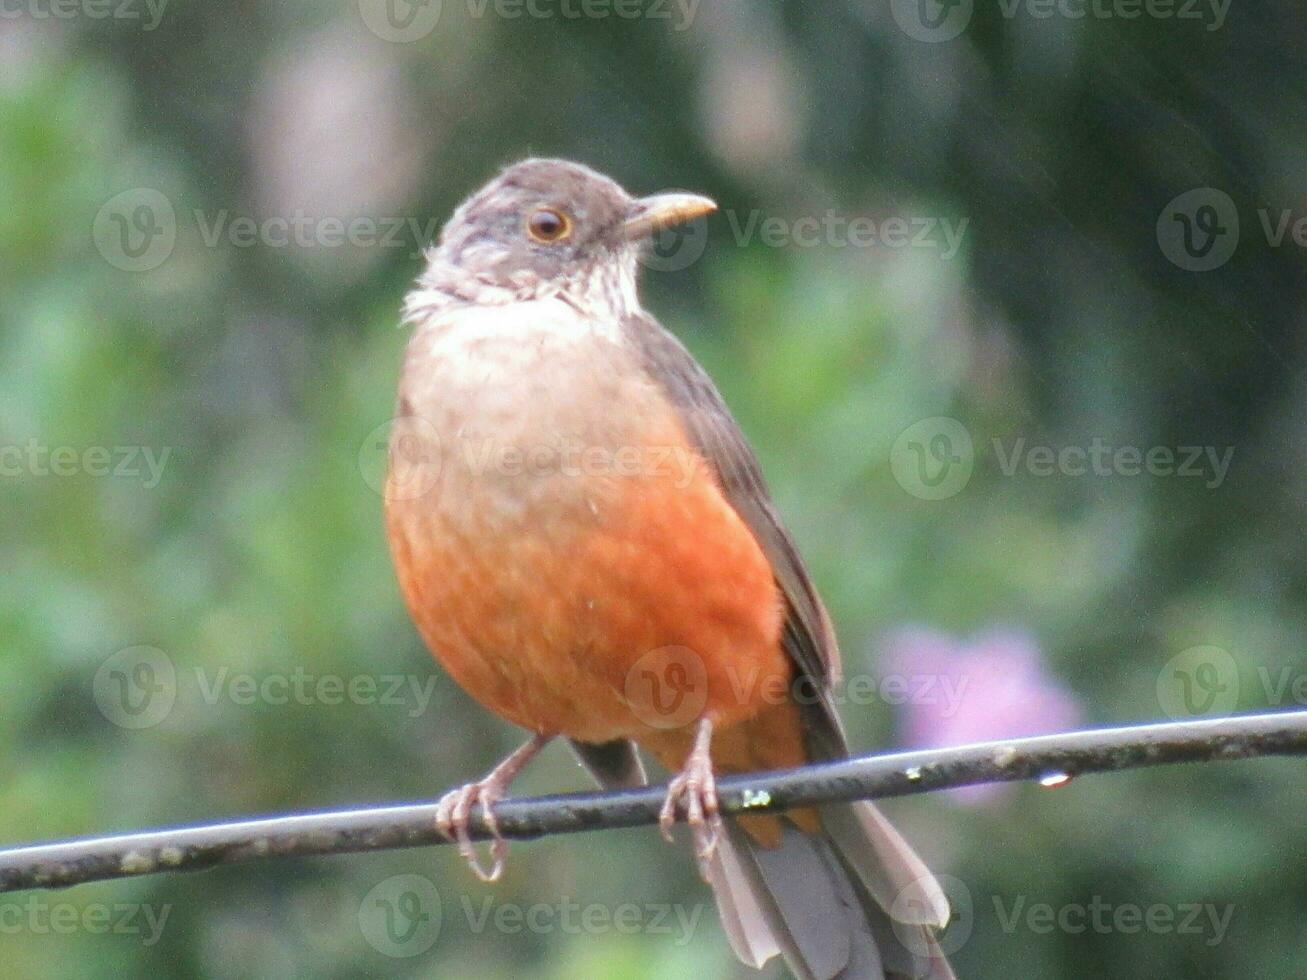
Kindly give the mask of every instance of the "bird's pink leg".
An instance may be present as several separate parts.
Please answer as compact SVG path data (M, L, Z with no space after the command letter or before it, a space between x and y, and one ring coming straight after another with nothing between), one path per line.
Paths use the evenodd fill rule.
M551 741L552 736L536 734L501 762L481 780L467 784L446 794L438 803L436 821L437 828L449 841L457 843L460 854L466 859L475 875L483 881L492 882L501 877L509 843L500 835L492 807L504 796L513 780L531 759ZM492 837L490 848L492 863L488 870L483 867L469 834L472 807L479 803L482 809L484 822Z
M716 783L711 760L710 749L713 726L710 719L704 718L699 721L691 751L681 771L670 781L665 801L660 814L659 824L665 839L672 841L671 829L675 822L678 803L683 806L686 821L691 828L700 871L706 879L710 859L715 851L722 828L722 819L719 813Z

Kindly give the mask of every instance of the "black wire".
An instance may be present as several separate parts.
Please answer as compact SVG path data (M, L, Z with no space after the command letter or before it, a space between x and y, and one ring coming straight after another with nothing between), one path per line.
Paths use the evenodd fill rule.
M1177 763L1216 761L1278 755L1307 755L1307 710L1084 731L931 750L854 758L784 771L724 778L717 784L722 813L763 812L824 803L907 795L982 783L1039 779L1052 786L1079 775ZM219 865L283 856L301 856L374 851L447 843L435 828L434 802L282 816L24 846L0 851L0 892L59 887L144 874L195 871ZM515 839L652 824L657 820L665 789L656 786L614 793L565 795L503 801L494 808L502 836ZM487 835L479 814L473 820L472 837L483 840Z

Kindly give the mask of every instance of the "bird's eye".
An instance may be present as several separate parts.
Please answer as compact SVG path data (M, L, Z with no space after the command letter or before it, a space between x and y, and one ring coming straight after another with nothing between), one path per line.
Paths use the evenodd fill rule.
M571 222L565 214L553 209L546 208L535 211L527 220L527 232L535 240L542 243L554 243L566 238L571 233Z

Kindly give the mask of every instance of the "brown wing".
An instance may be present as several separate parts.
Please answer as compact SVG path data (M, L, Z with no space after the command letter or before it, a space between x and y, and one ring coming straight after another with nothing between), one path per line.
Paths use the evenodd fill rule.
M796 684L811 685L811 691L799 688L818 710L805 712L811 747L820 758L847 754L837 715L829 698L830 687L839 677L839 652L831 624L794 543L775 508L756 457L710 377L677 338L646 314L629 317L624 325L626 336L640 355L646 372L658 383L679 412L689 438L711 466L728 501L751 530L769 560L787 606L782 643L797 668Z

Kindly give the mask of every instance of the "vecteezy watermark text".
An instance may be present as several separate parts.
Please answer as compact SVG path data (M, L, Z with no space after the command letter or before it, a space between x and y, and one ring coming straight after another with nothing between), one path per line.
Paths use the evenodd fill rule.
M159 25L170 0L0 0L0 19L65 20L84 18L92 20L138 21L145 32L154 31Z
M477 934L492 931L507 934L560 932L565 934L594 936L615 933L627 935L644 934L669 936L675 945L683 946L691 941L706 907L701 902L688 907L677 903L644 903L626 902L612 905L596 902L582 903L563 895L557 902L540 902L527 905L499 901L493 896L486 896L474 903L469 895L460 895L459 904L469 931Z
M841 212L834 209L793 217L769 214L757 209L742 212L727 208L720 212L736 246L745 248L756 242L767 248L890 249L924 249L936 251L945 260L951 260L959 253L969 226L969 218L952 219L940 216L914 215L892 215L882 218ZM650 246L641 252L640 261L645 268L658 272L676 272L689 267L704 254L707 244L708 218L700 217L684 224L660 230L654 237Z
M432 217L421 219L411 216L355 216L311 215L299 209L288 215L255 216L219 210L192 209L188 214L193 227L180 219L171 199L159 190L143 187L123 191L109 199L98 211L92 225L92 239L101 256L113 267L132 272L147 272L158 268L173 255L181 232L196 235L205 248L334 249L406 249L414 257L434 238L439 221Z
M153 489L158 486L173 451L172 447L124 446L101 446L77 447L66 445L48 446L35 437L22 444L0 445L0 479L14 479L24 477L53 477L64 478L82 475L94 478L139 479L145 489Z
M1039 478L1125 478L1144 477L1200 480L1206 489L1213 490L1223 485L1233 460L1235 447L1206 445L1148 446L1114 444L1097 435L1086 444L1031 444L1025 437L991 438L990 447L1002 477L1013 477L1022 474ZM904 490L922 500L943 500L958 495L970 481L979 453L969 430L954 418L938 416L917 421L901 431L890 450L891 473Z
M216 247L225 242L236 248L266 247L271 248L337 248L348 246L359 248L407 248L416 255L421 245L434 237L438 221L434 217L422 221L410 216L369 217L359 216L347 219L333 216L314 217L298 209L289 217L275 216L258 219L245 215L233 215L225 208L211 214L197 208L192 214L205 247Z
M1130 935L1138 934L1203 936L1205 945L1217 946L1226 934L1234 912L1234 904L1194 903L1155 903L1144 905L1133 903L1112 903L1095 894L1088 903L1066 903L1058 906L1045 902L1027 903L1025 896L1016 896L1009 905L1001 895L993 895L993 905L1001 930L1010 934L1023 930L1039 936L1058 932L1072 935L1086 933Z
M436 237L438 218L407 216L353 216L311 215L299 209L289 215L257 216L196 208L180 214L169 197L157 189L142 187L121 191L103 204L92 223L92 239L101 256L117 269L144 273L159 268L171 257L180 238L188 234L205 248L334 249L406 249L415 256ZM768 248L930 249L946 260L954 259L963 245L970 219L925 215L892 215L880 218L831 210L795 217L727 209L722 213L736 245L744 248L756 242ZM641 264L655 271L676 271L688 267L704 253L707 241L707 219L702 218L659 232L650 248L641 252Z
M404 707L409 717L417 717L425 712L433 696L436 682L435 675L420 676L401 674L359 674L346 677L335 674L312 674L300 666L288 673L271 673L259 675L245 672L230 672L226 666L211 674L199 668L195 672L196 684L204 704L212 706L224 700L241 707L263 704L275 706L294 704L305 706L372 705L391 707Z
M102 662L92 680L92 695L104 718L124 729L152 728L169 717L180 696L192 699L190 703L211 707L225 702L237 707L301 705L335 707L344 705L400 708L412 719L426 712L435 693L435 674L356 674L312 673L300 665L288 672L235 672L224 666L213 672L199 666L191 673L179 673L169 655L152 646L134 646L117 651Z
M662 20L671 22L672 29L679 32L689 28L695 19L700 0L466 0L467 9L472 17L481 18L489 13L503 19L525 18L543 20L603 20L607 19L636 20Z
M772 705L829 703L838 706L875 704L941 706L940 716L947 718L959 711L970 680L964 675L936 673L871 675L854 673L829 685L805 675L793 679L757 668L739 669L729 667L715 673L711 689L706 660L691 648L680 645L666 645L642 653L626 671L623 687L624 701L641 722L659 730L682 728L701 716L710 699L742 705L755 704Z
M1232 0L998 0L999 9L1004 19L1013 19L1021 14L1037 19L1096 20L1156 20L1201 21L1209 32L1219 30L1225 23Z
M94 935L139 936L143 946L152 947L159 941L172 910L171 904L153 905L146 903L93 903L81 904L65 901L53 902L38 894L31 894L22 899L0 900L0 935L14 935L24 933L35 935L69 935L80 932Z
M1219 488L1224 481L1234 454L1234 447L1196 446L1153 446L1146 449L1130 445L1112 446L1097 436L1087 446L1067 445L1056 447L1049 445L1028 445L1022 436L1005 446L1001 439L994 438L991 445L1003 476L1014 476L1020 469L1033 477L1132 476L1173 477L1185 479L1202 479L1209 490Z
M683 444L649 445L623 445L589 444L561 436L538 442L515 442L464 435L442 440L436 426L419 415L400 416L374 429L362 442L358 453L359 471L368 485L391 500L420 499L437 487L442 473L454 480L621 480L632 479L662 483L676 490L685 490L697 479L712 479L709 466L698 452Z
M473 477L496 475L506 477L557 475L570 478L579 478L608 476L667 480L677 489L686 489L697 474L707 474L706 466L697 452L684 445L607 447L594 445L548 445L528 446L506 445L496 440L478 440L464 439L459 441L463 463Z
M492 895L476 899L461 893L456 901L446 903L432 881L421 875L403 874L389 877L372 888L363 899L358 910L358 925L368 943L384 955L407 959L428 951L458 912L464 929L471 934L499 933L507 935L560 933L579 936L626 935L642 934L664 936L677 946L686 946L697 932L707 906L703 902L687 906L679 903L581 902L563 894L555 901L542 901L526 904L505 901Z
M1145 20L1169 21L1201 24L1209 33L1224 27L1232 0L998 0L999 15L1008 20L1024 17L1040 21L1058 19L1067 21L1104 20L1134 21ZM914 39L934 43L947 42L960 36L969 26L976 9L976 0L889 0L891 15L901 30Z
M700 0L462 0L468 19L477 20L492 16L505 20L643 20L667 22L676 33L687 30L695 20ZM437 28L448 0L357 0L359 14L368 29L384 40L399 43L412 43L429 35Z
M770 248L915 248L938 250L942 259L949 260L956 256L962 245L971 219L964 217L955 221L947 217L895 215L881 219L866 215L849 215L831 209L818 214L789 218L768 214L756 209L742 213L727 208L724 215L736 244L744 247L756 241Z

